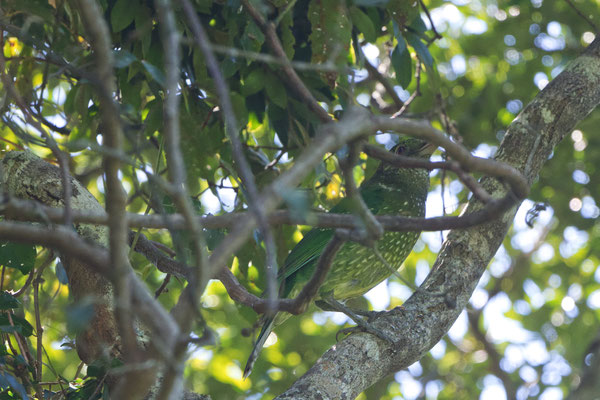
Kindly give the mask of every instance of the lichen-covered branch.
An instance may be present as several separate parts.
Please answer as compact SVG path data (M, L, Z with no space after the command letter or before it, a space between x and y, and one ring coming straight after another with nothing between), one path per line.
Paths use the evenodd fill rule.
M351 335L324 354L316 364L278 399L353 399L365 389L387 375L408 366L418 360L444 336L466 305L481 276L503 240L516 211L514 207L501 218L479 226L451 232L421 289L413 294L402 307L391 311L375 321L374 325L395 339L396 343L392 345L368 334ZM524 174L531 185L558 142L600 102L600 37L594 42L542 91L519 115L512 123L500 146L496 159L509 164ZM481 185L495 198L506 195L506 188L496 179L484 178ZM467 213L474 212L483 206L474 198L469 205Z

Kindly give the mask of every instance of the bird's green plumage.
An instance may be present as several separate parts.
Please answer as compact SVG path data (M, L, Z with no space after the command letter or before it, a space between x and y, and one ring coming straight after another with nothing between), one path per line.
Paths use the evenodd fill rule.
M373 215L395 215L421 217L425 215L425 203L429 186L429 178L427 170L407 168L402 169L382 163L373 176L361 186L360 193ZM335 257L325 281L319 290L317 297L332 297L338 300L344 300L362 295L391 275L392 271L380 260L372 249L353 242L346 242ZM308 232L289 254L278 276L281 285L280 296L284 298L291 298L296 296L310 279L315 269L320 255L334 234L333 230L315 228ZM419 236L419 232L387 232L377 243L377 248L387 263L397 269L410 253ZM244 376L248 375L264 343L274 326L286 320L289 314L281 313L274 317L263 318L263 327L258 337L245 369ZM428 158L435 148L420 140L408 137L403 139L391 150L399 154L416 157ZM343 199L329 211L335 213L351 213L351 208L349 199Z

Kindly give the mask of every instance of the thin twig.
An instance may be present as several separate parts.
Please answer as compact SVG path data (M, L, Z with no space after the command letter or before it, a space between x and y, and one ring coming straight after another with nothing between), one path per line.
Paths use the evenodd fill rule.
M154 296L156 298L158 298L165 290L167 286L171 279L172 275L168 274L167 274L159 288L155 291Z
M316 295L320 287L324 281L330 269L332 261L344 242L344 241L335 236L326 246L317 263L317 266L311 278L298 295L293 299L279 299L276 304L276 310L297 314L304 312L307 306ZM271 304L264 299L260 298L249 293L239 283L230 270L222 268L218 273L217 277L225 286L231 298L254 309L258 313L264 313L272 310Z
M455 173L461 182L479 199L486 203L491 200L490 196L480 184L469 174L465 171L457 161L451 161L432 162L427 160L407 157L395 154L384 150L377 146L367 144L363 146L363 151L368 155L372 157L377 158L390 164L402 168L422 168L430 170L436 169L449 170Z
M582 12L573 4L571 0L565 0L570 7L574 9L574 11L592 27L595 33L598 33L599 31L595 23Z
M504 211L514 196L508 196L511 198L494 199L488 202L484 208L469 215L428 218L408 217L393 215L380 215L374 216L386 231L402 232L407 231L432 231L467 228L482 223L487 222L486 218L494 218ZM309 225L320 228L356 229L356 218L352 215L320 212L314 211L301 216L286 210L277 210L271 212L268 218L271 225ZM62 217L62 209L36 206L34 202L11 199L5 206L4 210L0 211L0 215L12 216L20 212L22 217L32 221L45 221L38 210L40 207L49 221L60 221ZM127 214L127 221L130 226L157 229L173 228L178 229L185 229L185 219L181 214L161 215L149 215ZM253 221L253 215L248 212L238 212L215 216L197 217L207 229L215 229L226 228L235 229L239 224ZM74 222L83 223L101 225L107 225L107 215L90 213L74 210ZM165 272L181 275L178 270L167 265L158 267ZM144 250L140 250L151 257L154 252L148 253ZM136 249L140 246L138 242Z
M421 7L425 13L430 23L432 31L433 31L434 35L433 41L437 39L441 39L442 37L438 32L436 29L428 9L425 5L423 1L424 0L419 0Z
M379 239L383 236L384 231L381 225L376 219L369 209L361 195L354 179L354 174L353 170L359 155L359 145L355 142L351 142L348 147L348 156L340 162L345 180L345 185L347 196L354 205L355 211L366 229L366 240L370 243Z
M380 73L377 67L373 66L365 56L364 61L365 67L370 75L377 81L382 84L388 94L392 99L397 110L403 108L404 102L400 98L395 90L393 86L390 82L387 77ZM364 51L363 54L364 57Z
M69 170L69 166L68 155L62 152L53 137L49 135L40 123L34 118L29 105L25 102L16 89L13 82L12 77L8 77L4 71L7 71L6 64L3 54L0 53L0 73L4 88L12 98L17 106L21 111L27 122L33 126L45 140L47 145L55 156L59 164L61 173L63 194L65 207L64 221L62 222L67 226L72 225L71 210L71 199L72 195L71 180L71 176Z
M422 68L420 60L417 60L416 65L415 77L416 83L416 87L414 92L410 96L404 103L402 107L397 112L393 114L391 118L397 118L403 114L414 100L417 97L421 95L420 87L421 71Z
M205 252L206 244L202 228L195 217L195 212L186 188L186 171L180 146L179 101L178 90L179 82L181 51L179 40L180 35L176 26L175 16L170 2L165 0L156 0L155 4L160 24L161 39L163 44L166 76L166 95L163 111L164 116L165 154L167 160L169 176L172 187L171 193L176 206L185 217L187 229L191 236L192 240L195 267L191 272L189 283L191 292L197 294L189 297L183 296L184 301L191 301L191 307L197 310L199 297L208 278L204 276L206 271L207 256ZM189 315L185 321L189 326ZM189 329L182 327L185 332Z

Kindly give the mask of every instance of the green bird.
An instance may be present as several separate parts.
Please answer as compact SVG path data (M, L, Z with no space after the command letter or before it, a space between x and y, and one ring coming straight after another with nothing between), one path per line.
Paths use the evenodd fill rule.
M342 301L362 295L393 274L389 267L399 268L414 246L421 232L386 232L377 243L377 248L388 265L381 261L372 248L365 247L355 242L346 242L336 255L329 272L318 292L316 300L334 299ZM425 216L425 205L429 187L429 174L427 170L414 168L398 168L382 162L372 177L361 185L360 192L367 206L374 215L394 215L420 217ZM279 272L280 298L293 298L299 293L312 276L320 256L327 244L334 235L334 230L316 228L309 231L287 256L283 267ZM243 378L248 376L266 340L273 329L289 317L288 313L279 313L273 316L262 316L262 327L246 365ZM410 137L403 137L390 151L401 155L428 159L436 147L422 140ZM336 213L350 213L353 208L349 199L344 198L329 211Z

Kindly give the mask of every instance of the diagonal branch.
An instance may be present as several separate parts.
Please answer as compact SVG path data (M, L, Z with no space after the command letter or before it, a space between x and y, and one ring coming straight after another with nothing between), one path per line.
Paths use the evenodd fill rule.
M421 286L405 303L403 307L392 311L374 321L375 326L398 341L393 345L366 334L351 335L324 354L311 369L278 399L354 398L369 386L393 372L407 367L418 360L444 336L466 305L481 276L503 240L517 209L513 208L499 219L470 229L451 231L429 275ZM600 103L600 37L594 42L543 90L513 121L499 148L496 160L505 162L524 174L529 185L534 180L556 145L581 120ZM481 184L493 198L505 197L507 189L496 179L484 178ZM467 214L482 207L478 199L471 199ZM435 293L446 293L436 297Z

